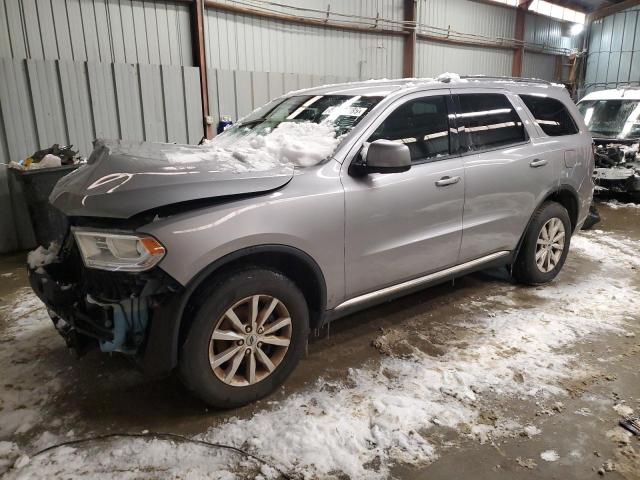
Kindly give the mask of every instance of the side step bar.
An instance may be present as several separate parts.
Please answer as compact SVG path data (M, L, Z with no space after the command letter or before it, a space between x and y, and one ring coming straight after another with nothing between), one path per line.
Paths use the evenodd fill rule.
M360 304L371 303L399 294L404 291L414 289L437 281L444 278L455 276L456 274L471 270L480 266L510 255L510 251L500 251L459 265L424 276L394 285L375 291L352 298L338 305L334 310L338 311L351 308Z

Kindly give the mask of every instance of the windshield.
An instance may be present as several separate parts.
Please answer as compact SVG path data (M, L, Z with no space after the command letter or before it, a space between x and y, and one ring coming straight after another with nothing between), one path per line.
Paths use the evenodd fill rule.
M382 97L366 96L334 95L298 95L271 102L255 111L224 132L212 141L214 145L226 148L231 146L241 139L250 134L259 135L266 135L271 133L283 123L314 123L329 126L334 133L334 138L345 134L361 121L372 108L380 101Z
M578 108L583 116L587 127L594 137L629 139L640 137L640 101L634 100L617 99L615 100L601 100L583 101L578 104Z

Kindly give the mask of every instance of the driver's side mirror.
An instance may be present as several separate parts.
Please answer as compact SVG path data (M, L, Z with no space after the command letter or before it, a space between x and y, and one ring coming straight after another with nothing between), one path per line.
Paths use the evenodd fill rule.
M375 141L364 147L361 153L362 159L362 163L357 166L357 170L363 173L395 173L407 171L411 168L411 156L409 148L405 144L383 139Z

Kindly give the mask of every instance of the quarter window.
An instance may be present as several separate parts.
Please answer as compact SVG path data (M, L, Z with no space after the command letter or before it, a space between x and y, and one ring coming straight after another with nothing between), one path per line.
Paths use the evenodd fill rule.
M574 135L579 132L571 115L563 104L558 100L551 98L533 95L519 95L532 114L538 124L545 134L552 136Z
M368 140L370 142L381 139L391 140L407 145L411 153L411 158L413 162L433 160L450 154L448 114L445 96L432 96L409 101L399 107L385 119Z
M456 115L458 130L467 132L466 145L469 150L482 150L496 148L525 141L527 137L521 120L511 103L503 94L465 94L459 95L460 112Z

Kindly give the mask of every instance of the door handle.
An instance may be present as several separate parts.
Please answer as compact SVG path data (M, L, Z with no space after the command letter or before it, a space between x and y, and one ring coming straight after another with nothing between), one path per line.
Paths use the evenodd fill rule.
M439 180L435 182L435 185L439 187L451 185L458 183L462 177L458 176L450 177L451 176L446 176L444 177L443 177Z
M530 162L530 167L535 168L543 167L544 166L548 164L548 161L543 159L536 159Z

